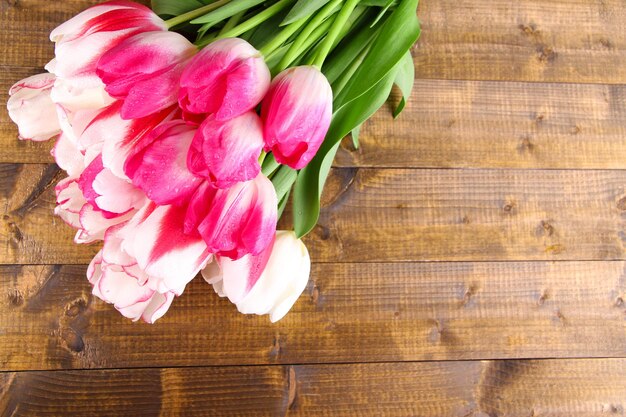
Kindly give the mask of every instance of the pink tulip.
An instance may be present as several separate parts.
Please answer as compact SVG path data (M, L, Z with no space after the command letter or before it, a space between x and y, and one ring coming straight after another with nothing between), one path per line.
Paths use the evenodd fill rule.
M124 253L136 260L138 268L142 273L135 274L141 283L154 290L163 293L171 291L179 295L187 283L192 280L199 271L204 268L211 258L211 254L202 238L197 234L193 236L184 233L183 226L185 219L186 207L168 206L158 206L153 203L149 203L132 217L132 219L112 235L105 236L105 243L111 237L121 241L120 246Z
M113 97L124 101L121 111L122 119L134 119L144 117L174 105L177 101L179 80L185 64L196 52L196 47L180 34L173 32L147 32L138 34L126 39L108 51L99 59L96 72L100 78L106 85L105 90Z
M245 182L238 183L228 189L220 189L216 190L206 183L200 186L190 201L185 220L185 233L195 233L201 235L207 245L210 252L222 256L238 259L248 254L259 255L271 242L273 238L277 220L277 197L272 183L260 173L255 179Z
M191 173L187 167L187 157L196 129L188 125L183 120L174 120L160 125L136 144L125 164L125 172L132 181L134 185L143 190L150 199L159 205L182 204L188 200L202 180Z
M57 118L56 109L54 104L50 97L50 93L54 84L56 78L53 74L45 73L35 75L22 80L13 85L9 91L9 99L7 103L7 107L10 118L18 125L19 137L24 140L43 141L48 139L60 133L61 129Z
M300 169L306 166L316 154L329 128L332 115L332 105L333 95L332 90L325 76L316 68L312 66L301 66L288 69L282 72L273 80L268 93L263 101L261 115L264 125L265 149L272 152L278 162L289 166L294 169Z
M171 291L160 293L151 289L145 285L141 285L135 276L131 274L132 267L106 262L103 258L104 248L93 259L88 267L87 274L89 281L93 286L93 294L104 301L113 305L122 315L135 321L141 319L148 323L153 323L164 315L169 308L175 296Z
M173 107L140 119L126 120L122 119L120 113L122 102L118 101L101 110L85 110L72 113L67 111L60 107L59 112L64 135L70 140L76 143L77 148L83 152L87 152L92 149L96 152L102 152L103 166L111 170L113 174L123 179L129 179L124 172L124 165L138 143L161 123L168 121L175 117L178 110Z
M224 122L217 121L213 116L209 116L200 126L195 135L188 155L187 164L191 172L198 176L206 178L217 188L228 188L239 182L245 181L255 178L259 173L261 168L258 159L263 147L263 134L260 118L253 112L247 112L242 115Z
M70 108L68 102L73 101L72 97L96 96L101 89L102 83L95 73L97 61L104 53L118 44L125 39L139 33L153 31L167 31L167 26L156 14L146 7L130 1L110 1L93 6L65 22L52 31L49 39L55 43L55 59L45 67L59 78L53 96ZM104 99L102 105L106 105L106 97L100 97ZM95 93L88 92L95 88Z
M269 314L272 322L280 320L291 308L305 288L309 278L310 270L310 259L307 249L301 240L297 239L295 233L290 231L278 231L273 242L258 256L247 255L238 260L219 257L202 271L202 275L208 283L212 284L216 292L222 297L226 296L236 305L239 311L245 314L256 314L260 315Z
M186 118L199 123L208 114L214 114L217 121L224 121L243 114L255 108L266 94L270 81L270 72L260 52L244 40L237 38L228 38L216 41L207 46L196 55L185 69L180 80L180 90L178 100Z

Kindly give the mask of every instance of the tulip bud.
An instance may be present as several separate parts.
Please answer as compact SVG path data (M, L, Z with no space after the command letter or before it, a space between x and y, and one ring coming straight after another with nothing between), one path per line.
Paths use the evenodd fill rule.
M278 162L289 166L294 169L300 169L306 166L316 154L329 128L332 115L332 105L333 95L332 90L325 76L316 68L312 66L301 66L288 69L282 72L272 81L269 91L263 101L261 115L264 126L265 149L272 152Z
M135 35L123 41L107 52L99 59L96 72L105 85L106 92L115 98L124 100L120 113L123 119L136 119L150 115L176 104L177 100L179 80L185 64L196 51L196 47L180 34L173 32L147 32Z
M301 240L297 239L295 233L291 231L277 231L274 242L259 256L248 255L238 260L233 260L226 258L220 258L201 272L207 282L213 285L216 292L221 296L227 296L231 302L235 303L239 311L245 314L269 315L272 322L280 320L291 308L306 287L310 273L310 258L306 247Z
M256 107L263 98L269 86L271 75L261 53L244 40L237 38L228 38L216 41L207 46L196 55L185 69L180 80L180 89L178 101L187 119L197 122L201 121L207 114L214 114L216 120L224 121L246 113Z
M219 255L237 259L249 254L258 255L271 243L276 226L277 218L277 198L273 183L260 173L255 179L245 182L238 183L228 189L214 189L207 184L200 186L190 201L185 220L185 232L189 234L196 233L202 236L207 245L210 252Z
M224 122L217 121L213 116L209 116L199 127L194 137L188 156L187 163L191 172L198 176L206 178L217 188L227 188L239 182L250 180L256 177L261 169L258 159L263 147L263 134L260 118L253 112L248 112L242 115Z
M24 139L36 141L44 141L60 133L61 129L57 116L56 108L50 97L50 93L56 78L53 74L45 73L35 75L24 79L13 85L9 91L9 99L7 103L7 107L10 118L18 125L20 139Z
M140 139L134 147L125 163L124 169L127 176L131 179L133 184L145 192L149 199L160 205L177 204L184 203L193 193L202 180L191 173L187 167L186 161L190 146L196 129L188 125L183 120L175 120L160 125L148 135Z

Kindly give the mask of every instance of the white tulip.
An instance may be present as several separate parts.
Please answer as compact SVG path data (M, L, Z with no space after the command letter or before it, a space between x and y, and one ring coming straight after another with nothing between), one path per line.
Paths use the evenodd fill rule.
M272 322L280 321L291 308L306 287L310 273L310 258L306 247L293 231L277 231L274 244L266 264L259 276L255 271L259 263L254 261L264 257L264 253L255 258L249 255L234 261L228 258L221 257L201 272L207 282L213 285L214 289L218 295L229 298L237 307L239 311L245 314L269 315Z

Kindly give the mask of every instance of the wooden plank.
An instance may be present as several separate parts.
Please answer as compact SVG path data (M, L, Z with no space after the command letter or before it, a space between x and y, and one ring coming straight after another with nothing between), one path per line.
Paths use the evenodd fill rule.
M461 170L353 169L333 169L325 194L320 222L306 241L313 259L319 262L431 261L578 260L625 260L626 194L626 171L520 170ZM3 227L0 231L0 264L29 264L88 263L98 249L97 245L75 245L72 240L74 232L53 214L54 200L53 185L63 176L54 165L6 165L1 165L0 202L3 206ZM283 227L289 227L288 215Z
M346 140L337 157L336 165L346 167L539 168L626 169L626 86L559 84L534 84L524 83L417 80L412 99L401 117L393 122L387 106L378 112L362 129L360 150L353 149L350 140ZM0 162L52 162L49 152L53 142L37 143L18 141L16 128L5 113L0 113L0 145L3 149ZM0 103L6 100L6 91L15 80L38 71L16 68L0 75Z
M315 363L549 357L622 357L626 351L626 262L558 262L343 264L314 264L309 285L290 313L275 325L265 317L240 315L228 300L220 299L202 279L195 279L156 325L133 323L93 296L83 266L5 266L0 268L0 370L28 370L172 366Z
M618 84L626 83L626 34L622 24L626 17L622 0L604 0L600 2L589 2L585 0L526 0L513 3L506 0L483 1L469 0L442 0L421 3L418 14L422 23L423 35L414 49L417 78L488 80L500 80L611 83ZM47 36L54 27L96 1L88 0L71 0L60 2L46 2L34 0L2 2L0 14L3 27L0 33L0 45L17 45L8 49L0 58L0 66L13 65L41 67L52 58L53 48Z
M417 80L411 98L403 114L394 121L388 108L380 110L361 128L360 149L355 150L350 139L345 140L334 165L348 167L414 167L457 168L531 168L622 169L626 167L626 86L467 81Z
M417 78L487 80L506 80L552 82L575 82L623 84L626 80L626 34L623 23L626 19L626 11L622 0L606 0L590 2L585 0L527 0L512 2L505 0L482 1L472 0L440 0L420 3L418 14L422 22L422 37L413 49Z
M10 373L0 375L4 388L0 403L5 415L22 416L68 415L155 416L235 415L258 416L275 415L308 416L445 416L532 416L549 415L555 417L622 415L625 407L626 389L626 360L540 360L434 363L392 363L313 366L302 365L294 366L152 369Z

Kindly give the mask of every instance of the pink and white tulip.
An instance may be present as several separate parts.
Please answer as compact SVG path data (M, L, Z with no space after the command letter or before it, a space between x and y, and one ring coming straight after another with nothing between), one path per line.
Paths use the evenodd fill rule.
M116 176L108 169L103 166L102 157L100 154L87 166L78 179L78 185L82 192L85 199L96 211L100 211L105 219L112 219L141 208L146 203L145 194L129 182Z
M198 233L205 241L210 252L217 255L238 259L248 254L258 255L266 249L273 239L277 221L277 197L272 183L260 173L255 179L245 182L238 183L228 189L215 189L206 183L200 186L190 201L185 220L185 233Z
M329 128L331 120L333 95L331 87L326 78L318 69L312 66L302 66L287 69L275 77L263 102L261 114L264 126L265 149L272 152L278 162L289 166L294 169L300 169L306 166L316 154Z
M306 287L310 273L310 258L306 247L301 240L297 239L295 233L290 231L277 231L273 244L258 256L248 255L238 260L233 260L221 257L202 271L202 275L208 283L212 284L216 292L221 296L226 297L237 306L238 310L245 314L269 315L272 322L278 321L289 311Z
M9 98L7 105L9 116L17 125L20 139L38 141L43 141L59 134L61 130L59 122L57 117L55 105L50 96L56 78L53 74L45 73L35 75L22 80L13 85L9 91Z
M141 274L137 274L141 282L151 289L163 293L171 291L180 296L186 284L194 278L200 270L204 268L211 259L211 254L206 244L199 235L185 235L183 226L185 219L186 207L168 206L158 206L153 203L148 203L143 209L136 213L130 221L117 231L113 238L120 240L121 250L136 261ZM110 236L105 236L105 245L107 240Z
M129 273L127 266L106 262L103 258L104 248L94 258L88 267L87 274L89 281L93 286L93 294L102 300L113 305L122 315L135 321L141 319L148 323L153 323L164 315L169 308L175 296L173 292L160 293L140 284L136 277Z
M177 204L183 204L189 199L202 180L191 173L187 167L187 157L196 129L181 120L174 120L160 125L149 134L140 140L133 148L129 157L126 161L124 169L133 184L145 192L149 199L160 205Z
M198 176L206 178L217 188L227 188L239 182L254 179L259 173L261 168L258 159L263 147L263 133L260 118L253 112L247 112L242 115L224 122L217 121L214 116L209 116L200 126L195 134L187 159L187 164L191 172Z
M54 101L73 108L72 103L89 101L87 97L101 100L100 107L107 104L108 98L102 95L102 83L96 74L96 64L102 55L125 39L138 33L154 31L166 31L167 27L164 21L147 7L130 1L109 1L89 8L54 29L50 35L50 40L55 42L55 59L46 66L47 70L57 75L58 79L53 94Z
M184 37L177 32L147 32L138 34L126 39L102 55L98 62L96 72L105 85L105 89L111 96L124 102L121 108L121 115L123 119L135 119L144 117L165 109L177 103L179 80L185 64L196 53L196 47Z
M78 149L87 154L91 152L102 152L103 166L111 170L113 174L123 179L129 179L124 172L124 165L138 143L161 123L166 122L174 118L178 110L172 107L140 119L126 120L121 118L120 112L122 101L117 101L106 108L97 111L89 110L84 110L73 113L66 111L61 107L59 112L64 135L70 140L74 141Z
M102 210L96 209L86 200L76 178L66 178L58 183L55 188L58 204L53 212L69 225L77 230L74 241L79 244L84 244L104 239L105 232L111 227L129 220L135 214L132 210L117 216L112 216L108 218L104 216Z
M216 121L225 121L243 114L255 108L260 102L268 90L271 75L262 55L254 47L244 40L237 38L228 38L213 42L198 53L184 70L180 82L180 90L178 100L180 106L183 110L185 118L199 123L207 114L213 114Z

